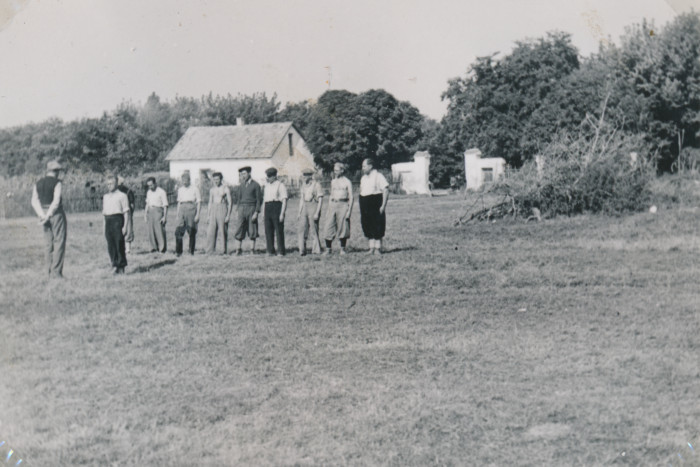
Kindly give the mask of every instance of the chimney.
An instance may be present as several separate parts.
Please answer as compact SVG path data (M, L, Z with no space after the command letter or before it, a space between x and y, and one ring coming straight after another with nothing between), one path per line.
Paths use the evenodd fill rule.
M245 125L244 119L239 117L237 118L236 119L236 124L237 126L241 126Z

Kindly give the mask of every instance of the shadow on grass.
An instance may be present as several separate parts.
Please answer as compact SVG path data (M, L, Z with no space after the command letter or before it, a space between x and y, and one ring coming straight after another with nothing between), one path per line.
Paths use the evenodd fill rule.
M176 263L178 261L175 259L169 259L161 261L152 264L139 266L132 270L132 274L148 272Z

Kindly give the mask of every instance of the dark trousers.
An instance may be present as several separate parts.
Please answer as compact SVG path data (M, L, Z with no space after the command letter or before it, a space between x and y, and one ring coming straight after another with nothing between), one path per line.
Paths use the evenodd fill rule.
M45 242L45 258L49 276L61 277L63 268L67 234L67 226L66 217L61 206L49 219L43 226Z
M178 223L175 231L176 243L176 254L182 254L183 250L183 238L185 233L187 233L189 237L189 253L194 254L195 250L197 229L197 225L194 221L196 210L194 203L181 203L179 210L179 214Z
M361 224L364 235L369 239L375 239L379 240L383 238L385 234L386 222L386 218L385 213L380 213L380 209L383 201L383 193L359 197L359 204L361 215Z
M124 268L127 264L125 249L125 240L122 231L124 224L124 217L121 213L116 215L109 215L105 216L105 239L106 237L108 251L112 266L118 268Z
M285 249L284 228L284 223L279 220L281 212L282 202L278 201L274 201L270 202L266 202L264 209L264 217L267 253L270 254L275 254L274 241L276 233L277 238L278 253L282 255L286 253Z

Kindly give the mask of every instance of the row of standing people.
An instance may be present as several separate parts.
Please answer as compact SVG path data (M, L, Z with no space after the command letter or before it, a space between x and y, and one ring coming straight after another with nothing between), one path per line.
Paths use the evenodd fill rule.
M238 201L235 238L235 253L242 255L242 243L246 236L252 241L252 252L258 235L258 218L262 212L264 220L268 255L285 255L284 224L288 197L286 187L277 177L277 169L271 168L266 171L267 183L262 187L252 179L250 166L239 169ZM47 175L36 183L32 197L32 205L43 227L45 239L45 255L49 276L60 278L62 274L67 234L67 223L61 200L60 172L65 169L58 161L51 161L47 166ZM114 273L123 273L127 263L126 254L133 239L133 215L135 207L133 191L127 189L120 178L112 176L107 179L108 191L103 198L104 229L108 252ZM388 198L388 182L376 169L371 159L366 159L362 165L363 176L361 182L359 199L362 229L369 242L369 253L380 254L386 224L385 211ZM345 166L338 162L334 167L334 177L331 183L325 226L325 254L331 254L333 240L340 242L340 253L345 254L347 241L350 236L350 220L354 199L351 182L344 176ZM324 194L320 184L313 180L313 171L305 171L297 217L299 221L299 252L305 256L307 240L311 242L311 253L318 254L322 252L319 231ZM190 254L194 254L202 198L186 172L177 193L176 255L182 255L184 235L188 234ZM210 191L208 208L207 253L215 252L217 236L221 235L225 253L227 252L228 226L233 208L231 193L222 183L221 173L213 175L215 185ZM147 180L148 188L144 216L152 252L167 250L165 229L169 204L167 194L152 177Z

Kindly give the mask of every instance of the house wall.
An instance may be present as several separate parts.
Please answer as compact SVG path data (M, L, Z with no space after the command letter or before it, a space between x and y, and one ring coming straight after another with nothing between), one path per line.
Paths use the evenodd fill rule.
M293 155L289 156L289 148L288 137L286 134L273 154L271 165L277 168L279 176L285 176L290 180L296 180L301 178L303 169L316 169L312 154L300 134L292 127L288 133L293 134L292 139Z
M414 157L415 162L392 164L392 178L395 180L401 179L401 188L408 194L430 194L429 183L429 171L430 155L417 153Z
M481 158L481 152L477 149L471 149L466 151L464 155L465 165L465 176L467 189L476 190L482 187L484 183L483 176L483 169L488 168L492 169L494 183L502 176L505 171L505 160L502 158Z
M239 184L239 175L238 171L241 167L250 166L252 170L251 175L253 179L262 184L265 180L265 170L272 166L272 159L247 159L225 160L220 160L174 161L170 161L170 177L178 180L186 170L189 170L192 181L196 186L203 186L199 178L202 169L211 172L221 172L224 179L224 183L231 186Z

